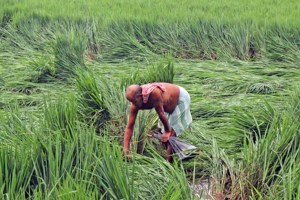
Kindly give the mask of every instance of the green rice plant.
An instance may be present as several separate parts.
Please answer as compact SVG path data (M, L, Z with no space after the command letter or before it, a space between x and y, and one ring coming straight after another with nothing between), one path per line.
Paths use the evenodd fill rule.
M99 88L100 94L103 98L103 104L106 109L107 109L110 115L112 120L116 120L118 118L122 118L123 121L125 119L124 115L129 105L128 102L125 97L125 88L117 82L113 82L112 80L106 79L106 77L102 77L96 81Z
M299 125L295 125L286 129L281 133L276 133L272 126L270 129L270 133L260 141L260 144L256 145L255 150L253 147L252 151L257 151L251 156L255 156L250 160L248 156L246 160L245 166L251 166L250 171L255 171L256 173L250 173L248 179L254 189L253 194L255 196L272 196L276 197L279 193L281 196L283 191L279 190L274 193L271 192L269 188L277 187L276 181L280 180L281 173L285 170L286 166L293 164L294 158L298 153L291 148L296 142L294 138L292 138L295 132L295 130L299 129ZM254 160L262 164L256 165ZM282 127L286 127L285 124L281 124ZM293 193L289 195L297 195ZM291 182L287 183L288 184L292 184Z
M76 86L79 92L79 99L78 97L79 105L79 110L80 114L86 122L98 128L96 128L99 132L99 128L104 126L105 122L109 119L109 112L108 112L104 101L104 97L100 89L98 84L95 79L93 73L87 70L78 69L76 72L75 82L76 80Z
M5 47L1 53L0 60L5 59L5 64L10 66L7 71L12 68L20 68L15 74L16 78L14 79L21 81L20 77L21 78L27 81L36 82L47 82L55 75L53 52L52 48L50 45L52 39L53 41L53 34L49 28L49 27L45 25L44 30L40 25L40 24L32 20L32 21L26 23L19 26L17 31L14 26L13 28L11 25L2 30L4 35L3 43ZM22 74L22 76L18 76L18 74Z
M36 83L41 83L54 82L55 80L55 76L56 70L54 64L54 56L50 55L52 54L40 54L31 59L29 64L33 69L34 73L31 76L31 77L30 81Z
M252 21L246 20L245 23L237 23L220 22L215 20L211 21L203 19L193 23L180 22L174 23L157 23L140 20L125 20L113 22L104 27L99 24L85 20L74 19L73 21L65 19L60 21L52 20L44 16L34 15L26 20L24 20L17 25L20 31L15 33L11 40L10 44L24 51L24 43L36 50L41 50L53 43L53 49L55 57L55 66L62 71L69 69L64 67L84 64L83 57L83 53L92 60L99 59L113 62L132 59L143 60L148 57L155 57L168 54L178 58L189 58L212 59L236 58L241 60L258 59L266 57L276 61L292 62L293 63L299 60L299 52L297 36L299 33L295 28L285 29L280 26L272 26L268 27L260 26ZM89 51L84 52L87 46ZM95 30L99 30L97 34Z
M263 95L275 93L282 88L282 85L277 83L267 82L257 82L253 83L247 82L249 83L242 83L238 85L234 84L235 83L225 86L226 89L231 91L235 93L241 93L243 92L255 94L263 94Z
M0 191L0 199L25 199L28 191L29 192L31 177L33 173L32 163L30 161L30 152L27 147L23 146L19 146L9 147L5 145L5 140L1 142L5 147L1 147L0 152L0 158L1 162L0 167L0 182L1 186Z
M96 57L99 53L101 48L101 46L98 36L97 38L97 33L100 31L97 26L95 21L91 21L93 22L88 22L86 25L85 30L87 37L87 51L85 54L85 56L92 60L96 60L100 61L100 59Z
M7 56L8 58L12 58L17 60L24 59L21 63L24 64L24 60L26 60L26 65L29 61L30 64L32 58L34 59L37 55L48 53L52 53L51 43L54 39L54 34L49 22L46 23L41 20L37 20L36 18L31 18L16 26L10 25L0 29L3 36L3 43L6 44L6 47L2 53L7 53L2 56ZM12 60L13 63L17 61Z
M54 132L52 137L37 132L37 139L34 146L34 152L31 159L34 171L31 181L33 185L30 195L35 198L46 199L68 198L72 196L78 198L83 196L83 192L87 196L99 198L98 187L94 181L93 175L95 164L95 160L94 155L99 155L99 150L101 153L101 148L98 144L94 128L87 128L86 126L77 124L76 127L73 127L74 131L73 137L67 140L66 139L63 132L59 130ZM42 125L41 130L45 129Z
M98 179L100 185L103 190L101 191L103 195L113 199L133 199L137 198L135 192L137 191L137 187L134 187L133 182L130 182L129 176L127 176L128 168L122 158L121 149L116 146L115 145L111 147L108 142L102 141L101 157L94 157L97 161L96 168L97 170L95 175Z
M212 169L211 169L212 189L213 196L217 198L231 198L228 196L231 192L227 190L232 188L228 188L228 179L232 178L227 178L228 174L227 175L230 166L227 165L228 158L227 158L225 153L224 150L219 149L215 140L213 140L212 147L211 152L212 150L211 158L210 158ZM228 175L231 176L231 174Z
M66 138L64 139L69 139L73 137L74 133L74 127L76 126L77 120L77 114L78 106L76 101L73 96L69 98L60 98L55 102L48 102L44 99L43 112L44 110L43 116L45 116L41 119L41 123L44 129L44 133L52 134L51 132L61 131L59 132Z
M101 52L103 59L109 61L115 61L120 62L129 59L144 60L148 56L156 56L148 47L143 44L148 38L144 37L142 31L139 31L139 26L131 22L126 21L122 22L113 23L109 26L107 28L103 36L99 36L100 38L99 40L101 45L103 46L103 50ZM138 36L134 33L142 33Z
M173 199L191 199L192 194L182 169L177 165L173 166L152 151L152 156L153 158L134 155L133 160L127 163L123 161L120 147L118 145L110 144L104 140L102 144L102 155L101 159L96 157L97 162L96 166L97 170L95 175L103 189L103 194L105 199Z
M267 103L266 110L262 111L267 118L264 123L260 123L258 119L252 118L254 128L256 125L256 131L251 130L244 125L250 123L252 117L242 116L240 119L244 127L244 131L245 135L241 154L234 154L235 156L231 156L223 150L218 147L216 142L214 142L211 162L214 163L212 171L212 175L214 182L214 187L215 196L221 195L222 196L236 199L265 198L269 197L278 198L282 198L287 195L292 198L297 196L297 186L291 189L291 185L298 185L297 181L293 179L284 179L281 177L286 177L286 172L291 170L291 166L297 166L297 158L299 158L299 152L296 147L299 142L297 135L300 125L298 119L298 114L294 115L295 106L283 112L279 112ZM283 180L285 181L285 187L281 187ZM288 102L285 104L289 107L290 103ZM253 135L248 135L250 133Z
M61 33L56 35L56 40L54 46L53 45L54 51L55 60L54 62L56 70L55 75L58 78L64 80L68 77L74 73L76 67L84 67L85 65L83 55L86 48L85 44L85 40L84 36L79 34L74 31L76 30L71 30L70 32L66 33Z
M217 43L219 43L220 49L217 50L218 54L220 54L220 58L224 56L229 58L232 57L237 58L241 60L249 60L252 56L252 58L256 56L255 52L260 50L258 49L254 49L255 46L250 42L255 42L253 36L252 37L253 32L250 30L254 28L250 22L242 24L237 23L236 25L226 24L222 26L218 25L220 26L219 30L217 30L212 34L217 36L216 41L217 39Z
M15 104L11 104L7 109L7 112L1 117L4 118L0 121L2 121L1 132L6 133L12 134L14 135L26 133L31 133L31 131L24 121L29 118L21 112L20 109L19 105L17 103L13 103Z
M56 137L50 140L47 144L43 141L39 144L42 145L39 150L40 151L34 159L34 170L36 179L36 183L37 187L43 191L44 195L50 197L53 190L56 186L63 182L67 175L67 174L72 172L73 168L72 164L75 158L74 153L76 147L76 143L66 143L62 141L58 131Z
M207 21L203 19L195 23L187 23L183 22L171 23L153 23L145 21L127 21L115 22L106 28L104 32L108 32L103 40L100 36L99 42L103 44L102 56L104 60L113 61L120 61L134 58L139 60L148 57L154 57L157 55L164 55L169 54L173 57L180 58L220 59L233 58L244 60L248 60L259 59L264 57L268 57L274 59L280 55L278 54L273 57L267 55L276 50L276 43L272 42L272 35L276 35L274 31L267 32L267 28L256 24L251 21L247 21L244 23L229 23L214 21ZM288 37L290 38L282 42L293 49L294 58L298 57L297 37ZM298 35L297 30L290 30L296 35ZM281 28L279 27L273 30L280 32ZM112 53L107 49L113 49Z
M212 23L206 20L198 20L196 23L191 25L189 33L189 39L192 44L189 44L189 46L193 47L194 52L195 50L195 54L194 56L201 59L216 59L216 49L215 45L212 45L213 39L212 35L214 35L209 32L214 29L210 28L217 23Z
M5 11L2 13L1 14L0 27L3 28L4 28L11 23L12 19L13 13L12 11ZM2 35L3 34L0 34L0 38Z
M253 113L256 111L249 112L249 108L248 110L241 109L237 109L232 116L231 120L234 124L235 129L240 130L240 132L242 132L246 131L246 133L250 135L249 136L253 138L254 141L259 141L260 137L266 134L275 114L274 108L273 108L266 102L265 101L265 106L260 106L257 113Z
M164 63L160 62L157 66L150 68L152 67L147 68L147 72L145 76L145 78L147 81L148 82L164 82L173 83L173 81L175 74L174 63L170 60L166 63Z
M300 97L300 90L298 86L295 86L291 89L293 89L293 92L290 94L289 95L290 99L289 97L289 104L287 104L287 109L292 113L295 118L295 120L299 122L300 120L299 113L300 115L300 105L299 101Z
M38 16L33 16L33 17L26 19L28 20L24 20L20 23L15 26L11 25L8 30L13 34L8 35L11 37L6 39L9 39L11 43L13 42L16 44L20 43L21 44L15 47L18 47L24 50L30 50L31 47L34 51L38 51L42 52L47 51L51 42L54 38L55 37L53 31L51 27L50 19L46 17ZM19 42L16 42L15 39L18 39ZM27 44L23 46L22 43L23 43Z
M164 82L173 83L173 81L175 74L174 63L170 60L166 61L168 62L161 61L152 66L147 67L146 71L142 73L144 75L139 75L141 74L139 70L137 70L128 78L123 78L121 81L121 86L126 87L132 84L140 84L140 85L152 82Z
M28 197L34 199L58 199L69 200L73 199L79 200L84 199L82 200L97 199L101 199L98 191L96 190L90 190L86 189L86 187L84 183L77 183L73 178L68 176L59 186L60 187L55 187L51 189L51 193L47 196L42 190L36 189L32 195Z
M165 55L169 54L176 57L189 57L190 51L189 53L190 47L185 44L184 36L180 34L188 31L184 25L185 24L160 24L150 23L146 21L141 21L126 21L115 23L107 27L107 38L104 38L102 42L104 45L104 49L103 56L105 59L118 61L123 60L130 59L134 58L135 59L143 60L148 57L157 57L158 54ZM107 49L113 49L113 53L108 53Z
M261 41L260 37L256 37L251 29L259 30L256 32L264 31L250 23L238 23L236 24L202 20L194 24L184 23L150 23L146 21L126 21L115 23L107 27L107 39L101 40L104 45L104 50L102 53L104 58L110 60L125 60L131 57L136 58L150 56L170 54L174 57L183 58L215 59L232 57L244 60L255 58L262 52L260 47ZM112 53L108 55L106 48L115 49Z
M252 85L250 85L248 86L246 92L252 93L265 94L274 93L275 91L274 86L270 84L266 83L256 83Z
M299 60L300 56L299 45L299 31L277 26L275 26L270 30L274 33L269 35L266 41L267 46L266 47L267 52L267 56L276 61L291 63L295 63Z
M1 113L0 116L1 121L0 126L1 147L4 149L10 149L22 148L24 152L29 153L31 152L31 146L34 141L35 137L35 133L38 128L38 119L33 113L33 112L26 108L26 112L16 103L11 103L9 106L5 107L5 112Z
M299 157L299 150L296 150L296 154L293 154L291 159L292 159L290 163L288 165L287 164L285 169L280 172L278 180L272 185L274 186L270 188L270 193L275 194L278 190L282 192L281 196L285 199L295 199L299 198L300 194L299 179L300 166L299 165L299 160L297 156Z
M9 47L3 51L8 53L2 56L12 57L12 62L16 63L13 59L17 58L21 64L29 67L30 69L35 71L35 74L31 74L33 82L45 82L54 81L56 79L66 80L69 76L73 74L76 67L85 67L84 58L84 54L86 50L86 37L82 25L75 23L77 22L59 21L51 21L38 16L33 16L28 21L24 20L24 22L17 26L17 31L14 27L9 26L2 30L4 35L4 41ZM89 27L89 24L84 23L85 27Z
M1 187L0 196L1 199L25 199L29 194L31 190L32 185L33 166L30 161L33 153L33 147L35 143L35 137L34 133L36 129L36 120L33 115L29 112L22 112L17 103L13 103L8 107L6 112L0 115L1 120L0 127L0 136L1 140L0 149L0 183Z
M140 111L136 120L133 136L131 144L132 151L141 154L143 154L146 147L147 146L152 144L149 140L149 136L150 132L153 128L157 126L158 119L157 114L153 111Z
M155 152L157 151L150 147L148 150L150 157L140 157L138 154L135 161L139 164L136 171L143 176L138 178L138 184L142 186L139 191L143 192L140 197L144 197L154 199L158 198L163 199L196 199L188 182L185 176L186 176L181 164L176 162L173 165L168 162L158 154ZM149 173L154 175L149 178ZM148 180L150 181L143 181Z
M129 104L125 97L125 88L118 82L113 82L112 80L106 79L102 76L101 78L97 80L97 85L99 89L99 93L103 99L103 106L109 117L109 120L106 121L103 129L105 130L104 133L109 133L110 136L115 138L121 142L127 121Z
M193 121L191 126L191 130L187 130L181 135L178 137L183 139L197 147L197 151L198 149L199 151L199 163L197 162L197 169L203 170L205 171L201 171L200 177L203 175L207 175L205 170L209 170L209 167L202 167L206 164L208 164L208 162L202 162L207 159L207 156L211 157L211 149L213 144L213 140L214 140L218 139L214 137L215 131L203 120L196 120L192 119L195 121ZM190 162L185 162L183 163L188 165L190 164L194 165L195 160L198 161L198 157L196 159L189 163Z
M206 102L202 101L201 103L194 103L193 108L191 111L192 113L193 119L209 119L215 117L221 117L229 113L229 111L224 109L218 108L220 109L216 109L216 106L211 105L210 102Z

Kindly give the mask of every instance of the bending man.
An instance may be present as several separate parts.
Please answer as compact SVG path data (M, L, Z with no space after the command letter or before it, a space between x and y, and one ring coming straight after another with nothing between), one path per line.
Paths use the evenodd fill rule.
M171 136L176 136L180 135L183 131L191 125L192 121L190 110L190 97L187 91L183 88L179 86L173 84L167 83L151 83L143 85L131 85L127 88L126 93L126 98L131 102L130 109L129 119L126 128L124 136L124 150L127 155L130 151L130 142L133 132L135 121L139 110L150 109L155 108L160 120L158 127L161 131L162 135L162 142L166 142L168 141ZM172 160L172 150L171 145L167 143L167 160L171 162Z

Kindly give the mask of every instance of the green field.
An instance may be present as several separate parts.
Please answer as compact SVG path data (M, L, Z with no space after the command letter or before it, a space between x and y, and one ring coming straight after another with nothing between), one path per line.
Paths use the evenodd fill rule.
M300 25L299 15L300 7L299 2L296 0L285 2L277 0L265 0L261 1L257 0L250 1L242 0L237 2L232 0L222 2L218 1L193 0L189 1L185 0L180 2L168 0L163 1L155 0L150 1L136 0L132 0L126 1L122 0L110 1L105 0L95 1L70 1L66 2L51 0L43 0L39 1L33 0L24 1L16 0L11 0L7 1L2 1L1 5L3 13L12 11L14 20L18 21L25 17L35 15L52 18L69 18L81 20L92 19L107 24L113 21L128 20L150 21L154 23L169 22L183 22L194 23L202 19L234 23L238 22L251 21L265 25L273 25L273 23L277 23L281 25Z
M300 69L300 3L295 0L286 2L274 0L255 1L156 1L129 0L99 1L0 0L0 195L0 199L196 199L300 199L300 157L299 153L300 135ZM129 103L125 99L124 93L127 86L134 83L140 84L154 81L165 81L183 86L191 94L193 123L192 131L180 137L198 147L198 154L192 159L182 162L177 159L171 164L164 160L165 151L155 139L148 137L149 131L156 126L158 118L154 111L144 111L139 114L132 141L133 161L124 161L122 157L122 141L127 120ZM194 191L204 181L209 181L209 190Z

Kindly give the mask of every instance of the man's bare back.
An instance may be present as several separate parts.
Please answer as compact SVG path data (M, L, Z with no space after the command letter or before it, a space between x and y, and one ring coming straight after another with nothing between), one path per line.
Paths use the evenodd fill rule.
M179 87L176 85L168 83L158 83L160 84L165 88L164 92L159 89L160 88L155 88L151 93L149 97L148 101L149 102L140 104L143 98L137 97L136 98L137 103L133 103L134 105L132 106L136 106L136 109L150 109L155 108L160 104L162 104L164 111L168 113L172 113L176 106L177 106L179 94Z

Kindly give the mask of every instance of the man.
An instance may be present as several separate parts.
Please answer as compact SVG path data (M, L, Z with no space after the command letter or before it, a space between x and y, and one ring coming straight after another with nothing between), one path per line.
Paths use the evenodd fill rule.
M162 142L166 143L171 136L176 136L180 135L183 131L191 125L192 121L190 110L190 97L187 91L183 88L174 84L166 83L151 83L143 85L131 85L127 88L126 93L126 98L131 102L130 109L129 119L126 128L124 136L124 150L127 155L130 151L130 142L133 132L135 121L139 110L150 109L155 108L160 120L158 127L161 131L162 135ZM171 162L172 160L172 149L171 145L167 142L167 160Z

